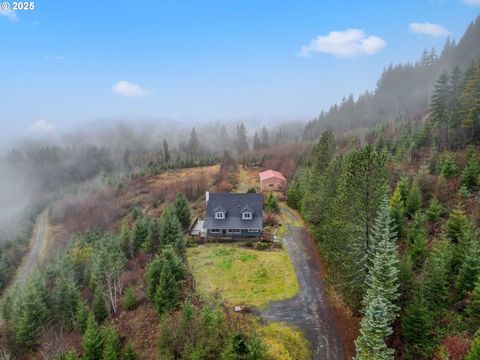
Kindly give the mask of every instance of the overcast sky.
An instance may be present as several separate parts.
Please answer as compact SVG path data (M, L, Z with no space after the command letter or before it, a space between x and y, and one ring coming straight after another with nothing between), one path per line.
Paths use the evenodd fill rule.
M467 26L480 13L480 0L327 1L275 0L247 0L91 1L35 0L35 9L26 11L0 11L0 121L2 125L0 140L35 134L54 134L97 121L115 118L142 119L168 118L177 121L227 120L252 119L275 121L295 119L308 120L346 95L373 88L383 68L390 63L416 61L424 48L441 47L447 36L460 38Z

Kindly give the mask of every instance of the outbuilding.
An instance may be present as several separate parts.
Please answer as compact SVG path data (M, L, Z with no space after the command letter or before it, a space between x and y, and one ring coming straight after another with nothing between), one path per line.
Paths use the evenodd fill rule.
M284 175L280 172L272 170L267 170L259 173L260 181L260 187L262 192L275 191L281 191L283 192L287 190L287 180Z

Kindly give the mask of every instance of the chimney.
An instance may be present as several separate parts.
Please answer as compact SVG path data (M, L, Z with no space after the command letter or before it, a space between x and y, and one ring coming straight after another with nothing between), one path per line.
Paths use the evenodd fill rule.
M209 191L206 191L206 203L208 203L209 199Z

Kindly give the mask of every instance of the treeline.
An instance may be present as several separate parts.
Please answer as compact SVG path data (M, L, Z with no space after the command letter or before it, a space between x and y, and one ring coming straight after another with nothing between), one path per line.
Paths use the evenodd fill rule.
M416 175L405 177L405 172L398 172L399 160L395 146L386 138L378 151L372 146L351 149L344 154L339 154L333 133L325 132L304 165L299 170L288 191L288 201L291 206L300 210L328 264L329 276L334 286L338 288L352 309L363 315L361 334L356 343L357 359L384 359L388 358L419 359L439 358L474 359L479 350L480 302L480 242L475 221L467 216L462 205L475 206L471 195L479 190L480 160L477 149L469 148L462 162L449 153L430 153L428 160Z
M133 311L141 305L141 297L146 297L159 315L161 332L158 341L158 358L247 359L266 359L266 348L258 336L245 330L241 324L229 318L220 307L199 303L191 284L191 277L185 263L185 241L184 230L190 225L191 213L186 198L180 193L174 201L165 208L160 219L152 218L134 209L132 216L135 220L131 226L126 220L117 233L92 232L74 238L67 250L58 256L52 264L34 274L23 286L15 288L2 303L1 312L7 327L1 338L4 356L33 356L37 350L52 359L136 359L140 350L128 338L134 334L120 333L121 325L113 317L124 311ZM139 261L147 263L144 277L130 265ZM78 335L82 336L82 347L73 346L71 339Z
M450 72L456 67L465 70L475 61L480 58L480 51L477 44L480 40L480 18L478 18L468 28L458 44L449 39L446 43L440 55L436 54L435 50L425 51L419 61L414 64L398 65L391 65L384 71L373 92L366 92L359 96L356 101L351 94L340 103L333 106L326 112L322 112L318 117L307 124L304 131L304 140L311 140L318 139L323 131L329 129L340 132L369 127L382 123L400 119L406 119L410 120L422 117L427 113L430 95L436 81L443 70Z

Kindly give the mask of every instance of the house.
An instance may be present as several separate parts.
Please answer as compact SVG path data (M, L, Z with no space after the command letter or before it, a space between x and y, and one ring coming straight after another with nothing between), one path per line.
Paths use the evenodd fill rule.
M262 192L271 191L287 191L287 180L283 174L279 172L272 170L262 171L259 175L260 179L260 188Z
M203 226L206 231L207 238L215 237L219 238L238 239L250 238L249 239L261 238L263 231L263 195L256 193L212 193L206 192L206 216Z

